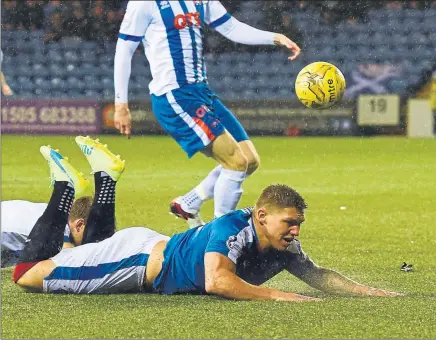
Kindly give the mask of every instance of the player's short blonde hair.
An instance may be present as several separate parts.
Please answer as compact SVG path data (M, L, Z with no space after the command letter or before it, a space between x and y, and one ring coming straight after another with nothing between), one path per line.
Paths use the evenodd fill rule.
M271 211L287 208L294 207L302 213L308 207L303 197L296 191L290 187L286 185L280 184L275 184L267 187L263 190L261 194L256 203L255 208L259 209L263 207Z
M72 206L69 216L69 221L74 221L78 219L84 219L86 224L87 220L90 212L93 200L93 197L89 196L84 196L75 200Z

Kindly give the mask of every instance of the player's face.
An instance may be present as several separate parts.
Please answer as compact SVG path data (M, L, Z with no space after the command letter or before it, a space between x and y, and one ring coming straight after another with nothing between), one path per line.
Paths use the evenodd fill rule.
M291 208L287 208L275 210L270 213L266 212L264 219L264 224L267 237L271 246L272 247L279 250L286 250L293 241L295 237L299 236L301 224L305 221L304 213L293 207Z

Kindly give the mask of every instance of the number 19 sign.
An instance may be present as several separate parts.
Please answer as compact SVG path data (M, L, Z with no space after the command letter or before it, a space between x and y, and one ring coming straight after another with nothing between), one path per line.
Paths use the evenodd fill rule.
M360 95L358 99L357 115L358 121L358 125L363 126L395 126L399 125L400 99L398 95Z

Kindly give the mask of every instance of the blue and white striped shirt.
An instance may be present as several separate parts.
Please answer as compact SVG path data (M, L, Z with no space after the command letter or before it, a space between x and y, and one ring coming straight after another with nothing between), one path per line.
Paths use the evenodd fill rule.
M130 1L120 28L115 57L114 77L115 87L115 103L127 103L128 83L131 70L131 58L139 43L143 43L146 56L150 65L152 80L149 85L150 93L159 96L188 84L207 81L204 57L204 28L207 24L232 41L248 44L274 44L274 33L256 29L240 22L231 16L218 0L165 1Z

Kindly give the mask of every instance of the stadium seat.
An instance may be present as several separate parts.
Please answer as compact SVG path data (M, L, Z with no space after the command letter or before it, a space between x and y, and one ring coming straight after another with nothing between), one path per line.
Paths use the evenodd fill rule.
M24 65L29 65L31 62L31 57L29 55L23 54L19 54L15 57L15 61L17 64Z
M50 94L50 98L55 99L68 99L67 95L66 97L63 91L58 90L54 90L49 93Z
M424 15L424 11L419 9L406 9L402 11L402 13L406 20L407 18L412 19L416 22L418 22L422 19Z
M113 100L114 98L114 92L113 88L105 88L102 92L102 97L107 100Z
M52 77L65 77L67 74L66 68L61 64L53 64L49 66L49 71Z
M11 30L10 36L11 40L18 41L28 41L29 39L29 32L20 30L13 30L12 32Z
M52 88L53 87L51 81L43 78L38 78L38 82L35 81L35 88L40 89L43 91L50 91Z
M66 51L63 57L66 62L78 62L80 59L76 51Z
M79 54L78 56L80 61L89 63L93 63L95 64L98 60L98 56L96 52L91 50L82 49Z
M98 47L97 43L93 42L86 41L82 43L80 49L81 47L81 50L91 51L95 53L95 52L98 48Z
M48 43L47 46L48 51L56 51L60 53L60 52L64 50L63 45L63 44L55 42L53 43Z
M115 86L114 85L114 81L113 77L108 77L104 76L101 80L101 81L103 88L107 88Z
M32 69L32 74L36 77L48 77L50 74L50 72L46 65L40 64L33 64Z
M80 69L83 74L93 75L97 75L100 73L99 69L94 66L94 65L90 63L84 62L82 65L77 68Z
M40 44L43 37L44 37L45 33L43 30L33 30L35 31L31 31L27 34L29 34L29 38L31 41L34 40L38 41Z
M66 84L68 88L69 89L76 91L79 91L84 90L86 86L84 82L82 80L75 76L68 76Z
M102 97L101 93L95 90L89 89L91 90L86 90L85 93L85 97L89 99L100 99L101 95Z
M393 93L402 94L406 91L409 85L408 80L404 79L391 79L388 85L388 89Z
M35 97L34 91L29 91L24 89L14 88L15 98L24 99L31 99Z
M39 52L34 53L31 58L34 65L35 64L48 64L49 62L47 55L43 54L38 51Z
M58 90L65 90L67 88L66 83L67 85L66 81L59 77L55 77L51 79L52 88Z
M62 54L61 51L54 49L50 48L47 53L47 55L48 59L52 62L54 62L58 63L63 62L64 59Z
M67 93L69 99L83 99L85 96L82 92L71 90L70 89Z

